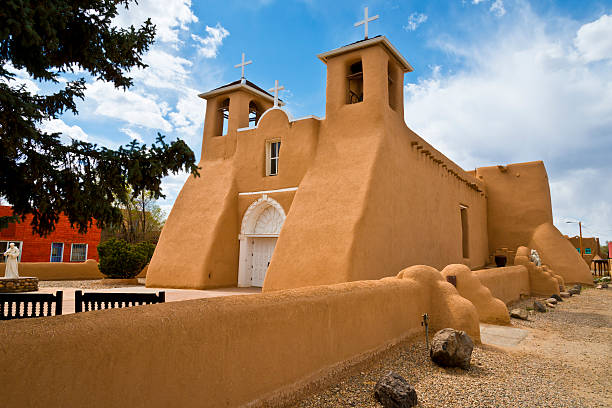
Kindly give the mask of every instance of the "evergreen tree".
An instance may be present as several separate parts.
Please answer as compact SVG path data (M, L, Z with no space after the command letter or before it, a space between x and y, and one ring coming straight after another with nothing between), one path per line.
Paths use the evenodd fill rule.
M112 83L115 87L126 89L132 85L132 79L127 75L132 68L145 68L142 57L154 40L155 27L148 18L140 27L118 28L111 24L120 7L128 7L133 0L3 0L0 4L0 195L13 207L14 217L0 217L0 229L28 214L33 214L33 232L44 235L54 230L60 214L65 213L71 223L84 233L95 219L99 227L121 222L121 211L112 205L116 197L124 197L129 190L135 198L147 190L156 199L162 197L161 179L168 174L187 170L197 177L198 172L193 151L180 138L167 144L158 132L157 142L150 146L142 145L135 141L124 147L114 150L77 140L63 144L58 133L49 134L39 129L42 121L56 118L67 110L77 114L76 99L84 99L85 82L82 78L62 84L60 75L77 69L87 71L92 77ZM50 94L32 93L14 82L15 70L25 70L32 79L55 84L60 89Z

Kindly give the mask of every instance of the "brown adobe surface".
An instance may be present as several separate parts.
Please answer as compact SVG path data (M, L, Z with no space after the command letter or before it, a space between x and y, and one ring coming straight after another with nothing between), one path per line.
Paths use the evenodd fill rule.
M460 369L443 369L433 364L429 358L422 338L403 343L352 369L328 387L286 406L303 408L318 407L381 407L373 398L374 385L389 369L399 373L416 389L421 407L612 407L612 391L610 384L612 373L612 290L599 290L590 288L560 304L554 311L530 316L533 321L525 322L512 319L513 326L530 330L528 337L515 348L502 348L485 345L476 345L472 357L472 366L467 372ZM533 302L532 298L513 306L530 306Z

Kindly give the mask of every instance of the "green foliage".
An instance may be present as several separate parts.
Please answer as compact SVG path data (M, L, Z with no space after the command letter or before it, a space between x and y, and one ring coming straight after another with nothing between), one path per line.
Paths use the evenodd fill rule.
M132 278L139 274L152 257L156 245L146 242L135 244L128 244L125 240L113 238L98 245L98 252L100 257L99 268L102 274L110 278L118 278L123 279Z
M118 28L111 25L119 6L129 7L131 0L3 0L0 4L0 196L13 206L14 216L25 220L25 214L33 214L32 228L35 233L45 235L53 231L61 213L65 213L72 225L84 233L94 220L99 227L121 222L122 212L112 205L116 197L125 197L130 190L134 197L148 190L156 200L162 196L160 179L169 174L187 170L197 177L198 172L193 151L180 139L167 144L159 133L155 144L148 147L135 141L124 147L114 150L75 140L69 145L62 144L58 133L48 134L38 129L42 121L56 118L67 110L78 114L75 100L84 98L85 78L67 82L59 91L49 94L30 93L24 86L14 85L14 70L24 70L33 79L61 86L61 74L79 69L100 80L111 82L116 87L129 88L133 80L125 74L133 68L145 68L142 57L154 40L155 28L149 19L140 27ZM0 228L16 218L0 217Z

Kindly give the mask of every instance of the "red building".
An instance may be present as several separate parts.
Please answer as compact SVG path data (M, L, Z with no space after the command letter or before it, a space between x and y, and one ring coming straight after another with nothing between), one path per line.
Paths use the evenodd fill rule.
M21 250L20 262L82 262L88 259L99 260L96 246L100 243L101 235L101 230L94 225L88 229L87 234L79 234L77 229L72 228L66 216L61 216L56 226L56 230L46 237L41 237L32 233L31 221L33 217L29 216L23 222L9 224L8 228L0 230L0 262L5 261L2 255L12 241ZM12 208L9 206L0 206L0 216L12 216Z

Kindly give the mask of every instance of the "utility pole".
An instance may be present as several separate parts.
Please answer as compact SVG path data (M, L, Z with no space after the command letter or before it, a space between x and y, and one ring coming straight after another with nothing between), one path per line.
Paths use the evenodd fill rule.
M580 240L580 253L582 258L584 259L583 245L582 240L582 234L581 221L579 221L578 224L579 224Z

